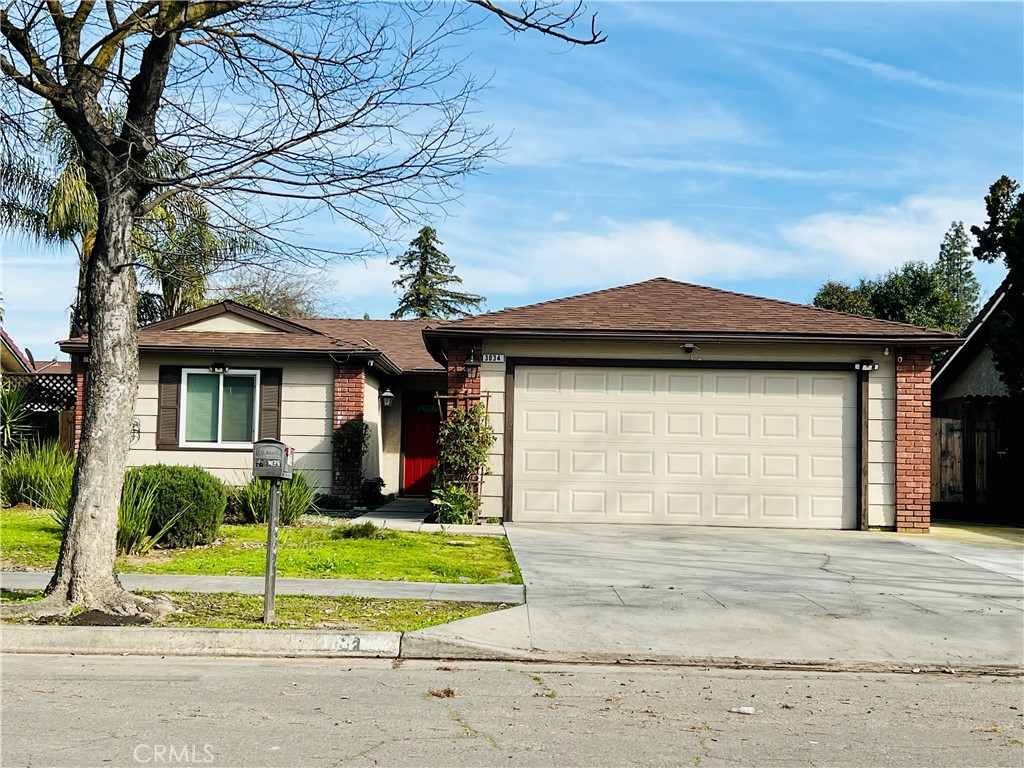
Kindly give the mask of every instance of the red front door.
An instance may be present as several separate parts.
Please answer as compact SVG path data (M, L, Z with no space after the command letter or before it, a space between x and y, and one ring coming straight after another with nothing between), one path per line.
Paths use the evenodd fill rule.
M403 477L401 491L403 495L428 495L431 487L431 473L437 462L440 418L437 403L432 400L428 402L411 403L405 408L403 416L404 444Z

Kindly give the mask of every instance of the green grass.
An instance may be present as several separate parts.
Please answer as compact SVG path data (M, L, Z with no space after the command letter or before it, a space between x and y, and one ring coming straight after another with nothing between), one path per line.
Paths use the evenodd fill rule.
M478 615L495 610L497 605L473 603L346 597L277 595L275 602L275 629L322 629L378 631L411 631ZM168 594L175 604L176 611L147 626L243 629L268 629L262 622L263 598L259 595L242 595L234 593L199 593L177 592ZM24 603L39 598L42 591L21 591L1 590L0 601ZM57 623L66 624L83 623L72 617Z
M0 511L0 559L6 568L23 567L38 569L53 568L58 557L62 533L62 529L52 517L48 511L20 506Z
M278 569L279 577L360 579L394 581L489 583L523 583L507 540L500 537L455 536L397 531L385 539L333 539L330 526L285 527L279 532ZM218 543L188 550L152 550L148 555L118 558L118 569L123 572L199 575L260 576L264 574L266 527L246 525L223 525ZM18 508L0 511L0 554L8 567L52 568L57 560L61 532L45 511Z

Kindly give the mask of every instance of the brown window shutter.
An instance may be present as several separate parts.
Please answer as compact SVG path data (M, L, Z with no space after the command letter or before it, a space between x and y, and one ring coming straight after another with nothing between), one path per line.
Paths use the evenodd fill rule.
M175 450L179 448L179 422L181 375L181 366L160 366L159 372L156 438L156 449L161 450Z
M266 368L260 370L260 392L259 439L272 438L281 439L281 408L283 381L283 368Z

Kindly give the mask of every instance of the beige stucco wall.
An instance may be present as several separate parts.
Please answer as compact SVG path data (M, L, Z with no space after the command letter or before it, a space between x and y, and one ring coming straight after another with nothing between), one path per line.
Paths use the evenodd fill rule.
M384 494L399 492L401 454L401 424L402 404L400 395L396 393L396 397L392 405L386 408L382 407L379 394L389 385L387 381L379 377L374 368L368 368L366 374L364 388L364 419L370 428L368 449L363 462L364 477L370 479L380 477L385 481ZM392 383L391 390L400 392L400 387Z
M854 362L868 357L879 364L879 370L870 374L868 411L869 423L869 455L868 522L870 526L889 527L895 525L895 359L880 345L819 346L807 345L749 345L704 343L692 356L694 360L720 360L791 362ZM600 343L596 342L497 340L485 339L482 352L506 355L566 359L583 357L617 359L679 360L684 357L677 343ZM481 391L490 393L489 406L492 426L499 437L491 454L490 474L484 481L481 512L484 517L502 516L503 461L505 402L505 363L483 363L481 371Z
M228 360L230 366L237 369L275 367L283 368L282 411L282 440L296 450L296 467L310 473L321 491L329 491L331 482L331 432L333 377L333 362L329 360L273 360L253 358L233 358ZM155 445L159 365L170 365L193 367L205 367L215 362L214 357L146 357L141 361L139 391L135 412L140 425L140 438L130 449L128 463L133 466L158 463L202 466L229 484L236 485L246 482L251 475L252 450L195 450L157 451ZM216 361L223 362L223 356L217 356Z

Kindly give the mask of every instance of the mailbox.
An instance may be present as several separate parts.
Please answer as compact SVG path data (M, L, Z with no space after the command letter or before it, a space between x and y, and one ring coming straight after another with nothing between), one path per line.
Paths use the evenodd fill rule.
M275 479L291 479L293 475L293 452L291 447L276 439L263 439L254 443L253 450L253 476L258 478Z

